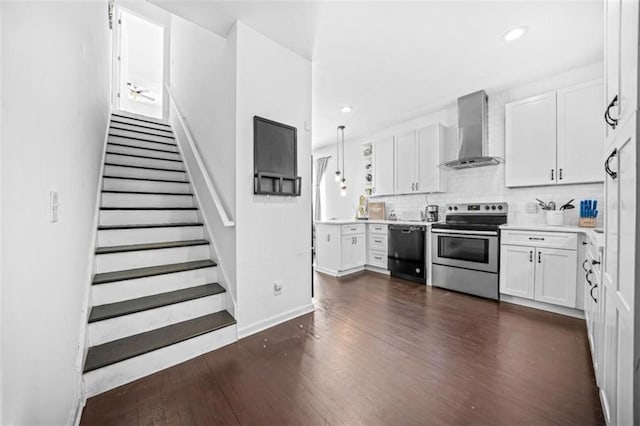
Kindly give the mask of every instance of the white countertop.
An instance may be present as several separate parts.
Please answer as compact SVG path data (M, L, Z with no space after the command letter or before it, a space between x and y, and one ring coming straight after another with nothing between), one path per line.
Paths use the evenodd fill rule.
M434 222L415 221L399 220L367 220L345 219L334 219L330 220L316 221L313 223L318 224L340 225L351 224L357 224L361 223L366 224L388 224L411 225L420 225L431 226Z
M587 228L576 226L563 225L561 226L554 226L543 224L521 225L506 224L500 226L500 229L505 230L518 230L527 231L550 232L559 232L582 233L588 236L598 248L604 247L604 233L599 233L594 230L594 228Z

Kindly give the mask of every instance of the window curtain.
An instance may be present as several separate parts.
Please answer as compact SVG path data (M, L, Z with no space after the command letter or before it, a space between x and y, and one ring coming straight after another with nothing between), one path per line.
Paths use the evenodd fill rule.
M323 177L327 168L330 156L325 157L321 157L316 160L315 177L315 205L314 220L321 220L321 190L320 185Z

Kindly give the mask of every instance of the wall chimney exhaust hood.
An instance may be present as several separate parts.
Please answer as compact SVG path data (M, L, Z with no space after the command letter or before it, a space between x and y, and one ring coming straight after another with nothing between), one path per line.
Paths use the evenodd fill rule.
M444 163L441 166L452 169L459 169L498 165L502 159L495 157L488 156L488 98L485 91L481 90L462 97L458 98L458 159Z

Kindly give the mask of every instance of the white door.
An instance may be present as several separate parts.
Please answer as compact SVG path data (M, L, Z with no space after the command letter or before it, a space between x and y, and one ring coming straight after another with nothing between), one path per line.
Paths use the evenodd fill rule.
M341 236L341 266L340 270L343 271L354 267L355 265L354 240L355 236L351 235L346 236Z
M364 234L354 235L353 256L353 262L354 266L363 266L366 262L366 238Z
M535 266L534 261L535 251L535 247L505 245L501 245L501 266L499 278L500 282L500 292L504 294L526 298L533 299L534 295Z
M603 306L604 330L603 383L601 394L607 423L624 425L637 423L634 418L634 381L638 384L638 370L633 368L639 360L634 344L634 330L636 271L636 211L637 169L636 124L635 118L616 132L614 139L614 149L607 155L610 172L607 176L605 186L606 209L605 216L605 256L602 299Z
M388 195L393 194L394 190L394 141L392 136L387 138L377 141L372 144L373 150L373 180L372 195Z
M119 57L117 58L119 65L116 69L118 73L116 79L118 83L118 102L117 109L137 114L158 118L163 118L163 82L164 54L164 30L161 25L154 23L135 14L121 10L118 27Z
M638 104L638 58L639 26L638 22L639 18L639 1L624 0L620 2L620 23L619 30L620 34L619 69L619 92L620 96L619 111L619 120L618 125L622 126L637 108Z
M556 92L551 92L511 103L505 105L505 129L506 135L505 158L505 174L506 186L513 187L552 184L556 183Z
M535 277L535 300L543 302L575 308L576 304L576 282L577 252L574 250L570 250L546 248L537 248L535 262L536 266Z
M417 145L419 162L418 166L419 176L417 184L417 192L441 192L441 170L440 165L443 161L442 156L442 145L444 138L444 127L440 124L436 124L417 130Z
M417 168L418 161L416 149L416 132L412 131L407 133L402 134L395 137L395 194L405 194L415 192L415 185L418 177Z
M602 107L604 103L603 80L596 80L557 91L557 183L573 183L602 182L604 178L601 161L604 149L603 142L604 138L605 124L602 118Z

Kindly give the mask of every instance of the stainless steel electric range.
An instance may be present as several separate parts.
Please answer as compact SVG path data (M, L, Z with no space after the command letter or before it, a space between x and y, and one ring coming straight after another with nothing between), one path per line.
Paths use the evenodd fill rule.
M449 204L445 210L445 223L437 223L432 225L432 285L482 297L498 300L499 296L499 226L507 223L507 203L479 203L475 204Z

